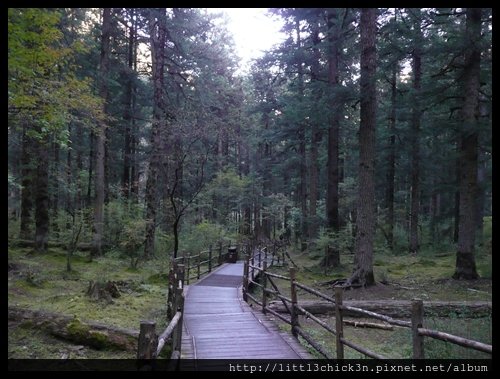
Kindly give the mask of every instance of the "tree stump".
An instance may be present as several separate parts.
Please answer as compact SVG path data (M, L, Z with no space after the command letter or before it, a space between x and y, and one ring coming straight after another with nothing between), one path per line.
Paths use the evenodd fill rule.
M94 282L95 281L89 281L89 286L87 290L87 294L91 299L96 300L103 300L109 303L113 302L112 298L116 298L120 297L120 293L117 286L115 282L111 281L103 282L98 281Z

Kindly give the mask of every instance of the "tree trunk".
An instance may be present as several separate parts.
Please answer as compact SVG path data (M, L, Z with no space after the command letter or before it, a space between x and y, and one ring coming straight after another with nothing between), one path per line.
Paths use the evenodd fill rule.
M20 231L19 238L24 239L32 238L32 211L33 203L32 198L34 189L33 185L34 175L33 162L30 160L33 153L34 143L33 139L26 134L27 125L23 124L22 146L21 165L22 180L21 181L21 212Z
M339 33L338 16L335 10L328 11L328 40L330 46L328 56L328 79L330 86L331 109L330 114L330 126L328 132L328 156L327 167L328 173L326 205L327 219L327 224L330 229L334 231L339 231L339 156L339 129L342 107L335 92L339 87L339 70L338 66L339 44Z
M65 209L67 214L74 211L73 196L73 189L72 166L72 155L71 153L73 149L72 144L72 123L71 120L68 124L68 134L69 138L66 159L66 186L68 190L65 200ZM70 222L68 218L66 224L66 229L70 229L72 227Z
M307 184L306 146L305 126L303 121L299 121L298 129L299 149L299 153L301 160L299 167L300 180L299 187L299 200L301 212L301 221L300 225L301 243L302 243L301 250L304 251L307 247L308 235L308 212L307 201L308 197ZM298 68L298 88L299 104L302 103L304 94L303 71L303 64L302 60L299 60L297 70ZM297 53L302 47L299 20L296 21Z
M165 17L166 9L162 8L156 11L150 10L149 28L150 34L152 65L152 74L154 94L153 114L152 133L151 138L152 152L149 164L147 181L146 186L146 236L144 254L146 259L154 255L154 245L156 226L156 211L158 200L158 193L157 189L159 176L159 171L162 160L162 154L169 153L166 151L161 151L162 144L161 129L165 127L166 120L164 98L164 90L163 86L164 78L165 54L166 32Z
M321 142L321 132L318 124L314 119L311 124L311 137L310 160L310 186L309 209L310 222L309 223L309 237L314 240L317 236L319 223L317 217L317 201L319 197L319 177L318 154L319 146ZM318 47L320 43L319 34L319 27L317 23L315 23L312 35L313 45L313 60L311 66L311 77L313 82L317 85L319 85L320 59L320 53ZM319 103L321 94L318 88L313 91L313 97L315 102Z
M348 282L350 284L358 283L364 286L369 286L375 283L373 271L373 246L375 230L375 179L374 175L375 167L375 142L377 102L375 77L376 69L376 28L377 10L373 8L362 8L360 26L361 32L361 61L360 92L361 96L360 111L359 148L360 146L359 165L357 225L357 230L355 242L355 264L354 271Z
M49 160L49 144L47 136L44 136L42 140L38 141L36 149L37 151L36 157L37 163L37 177L35 191L35 224L36 228L35 233L35 252L46 252L48 245L49 219L49 192L48 194L49 176L48 168Z
M99 129L96 134L95 185L94 218L93 223L93 248L92 255L101 255L103 231L103 217L105 194L105 143L107 124L103 121L99 121ZM111 8L103 8L103 14L99 76L99 94L104 102L104 114L106 114L106 105L108 98L108 80L109 66L110 44L111 20Z
M128 53L128 62L129 72L127 72L126 87L124 97L124 121L125 125L124 136L124 149L122 183L122 192L125 199L129 199L130 193L130 177L131 155L131 134L133 111L132 107L133 85L134 77L132 76L134 59L135 33L135 26L134 11L132 7L130 17L132 24L129 28Z
M54 151L54 158L52 179L53 185L52 202L52 226L53 236L57 238L59 235L59 229L57 219L59 208L59 180L60 172L59 174L60 158L60 147L57 141L53 141Z
M387 179L386 196L385 195L387 212L387 240L390 250L393 251L394 247L394 200L395 178L395 173L396 151L395 147L396 133L396 107L397 85L397 74L398 64L395 64L392 71L391 88L391 106L389 120L389 147Z
M467 8L466 41L468 48L465 53L465 65L463 78L464 92L464 102L462 110L463 123L461 132L460 161L461 172L460 179L460 206L459 225L458 248L456 260L456 268L453 279L477 279L479 276L476 270L475 257L474 253L475 243L477 211L477 177L478 155L478 135L477 120L479 105L480 73L480 60L481 50L480 46L481 32L481 8Z
M420 163L419 140L420 128L421 112L419 104L419 100L421 85L421 53L420 46L422 39L420 28L420 18L418 15L414 23L416 35L415 46L412 54L413 84L412 112L411 127L411 158L412 162L411 171L411 195L410 218L410 225L409 252L412 254L417 254L419 249L419 242L418 229L420 202ZM419 11L415 10L416 14Z
M34 311L17 307L8 307L8 320L17 324L29 326L37 330L43 330L56 337L65 339L74 343L83 344L99 349L103 349L107 348L131 351L135 351L137 347L138 332L137 331L114 327L93 322L84 322L72 316L41 311Z

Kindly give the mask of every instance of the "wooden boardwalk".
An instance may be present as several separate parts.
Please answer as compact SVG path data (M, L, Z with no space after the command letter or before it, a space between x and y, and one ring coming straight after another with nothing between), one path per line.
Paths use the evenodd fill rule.
M181 356L184 359L307 359L311 357L292 335L279 330L271 318L257 310L253 310L242 298L241 288L243 273L243 262L225 264L194 285L188 286L185 301Z

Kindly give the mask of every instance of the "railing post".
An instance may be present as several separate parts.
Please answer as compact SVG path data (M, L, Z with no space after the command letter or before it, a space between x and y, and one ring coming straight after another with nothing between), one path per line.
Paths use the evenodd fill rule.
M267 298L266 287L267 289L267 277L266 273L267 269L267 261L264 261L263 263L262 278L262 287L263 285L262 294L262 311L265 315L266 314Z
M329 246L327 245L325 246L324 259L324 273L325 277L327 275L328 259L328 254Z
M222 249L223 249L222 245L222 241L219 241L219 250L218 263L220 266L223 262L222 257Z
M250 256L247 254L246 254L244 263L244 267L243 286L243 300L246 302L248 302L247 291L248 293L249 280L248 275L249 277L249 260Z
M291 308L290 307L291 317L291 330L292 334L296 337L298 337L298 334L295 328L299 326L298 318L298 314L296 306L297 306L297 292L295 283L296 269L292 266L289 271L290 275L291 300L292 301Z
M175 295L176 302L175 307L176 312L179 311L181 312L181 316L176 327L173 332L172 337L172 351L178 350L177 351L181 352L182 338L183 319L184 311L184 292L183 294L184 286L184 265L179 265L177 272L177 281L175 285L176 290Z
M412 299L412 313L411 317L412 331L413 357L413 359L424 359L424 345L423 343L424 337L418 334L418 328L423 328L423 320L424 314L423 301L420 299Z
M260 268L262 268L262 250L259 250L258 266Z
M190 275L191 253L188 253L187 260L187 264L185 276L185 280L187 285L189 285L190 279Z
M255 257L254 250L252 250L251 259L251 265L254 266L255 266ZM251 279L254 280L255 278L255 269L252 268L252 270Z
M212 268L212 245L209 245L209 249L208 251L209 255L208 262L208 271L211 272Z
M200 268L201 256L201 251L198 255L197 260L197 280L201 279L200 278L200 270L201 272Z
M343 289L339 287L335 287L335 301L336 323L336 341L337 359L344 359L344 346L341 340L343 337L343 314L342 310L343 296Z
M174 291L175 275L176 265L177 265L174 258L171 258L170 263L169 275L168 276L169 280L167 298L167 320L170 320L173 316L173 312L174 302L173 298L174 296Z
M154 321L140 321L140 332L138 342L137 359L156 359L156 352L158 344L158 337L155 330L156 324Z

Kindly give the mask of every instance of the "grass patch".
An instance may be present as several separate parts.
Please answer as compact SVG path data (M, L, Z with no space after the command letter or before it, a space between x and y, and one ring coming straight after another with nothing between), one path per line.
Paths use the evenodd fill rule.
M35 310L42 310L76 316L78 319L98 322L112 326L138 330L141 319L155 320L159 329L166 327L166 306L165 302L168 285L168 261L159 259L141 263L136 270L130 271L128 260L115 257L105 257L94 258L92 262L88 262L86 253L77 252L72 256L72 272L66 272L66 255L62 249L51 249L45 254L38 255L30 254L30 249L9 248L9 264L14 268L9 272L8 289L8 305L20 306ZM37 332L32 342L25 341L19 328L9 328L9 358L60 358L60 351L66 351L63 343L56 343L61 349L48 349L45 354L37 345L50 344L52 339ZM85 296L90 280L110 280L120 283L119 288L122 296L113 300L112 305L94 301ZM97 353L85 348L87 358L125 358L122 353L103 350ZM23 341L29 348L25 349L20 345ZM99 336L94 336L97 338L95 346L99 345ZM22 340L15 343L17 337Z

